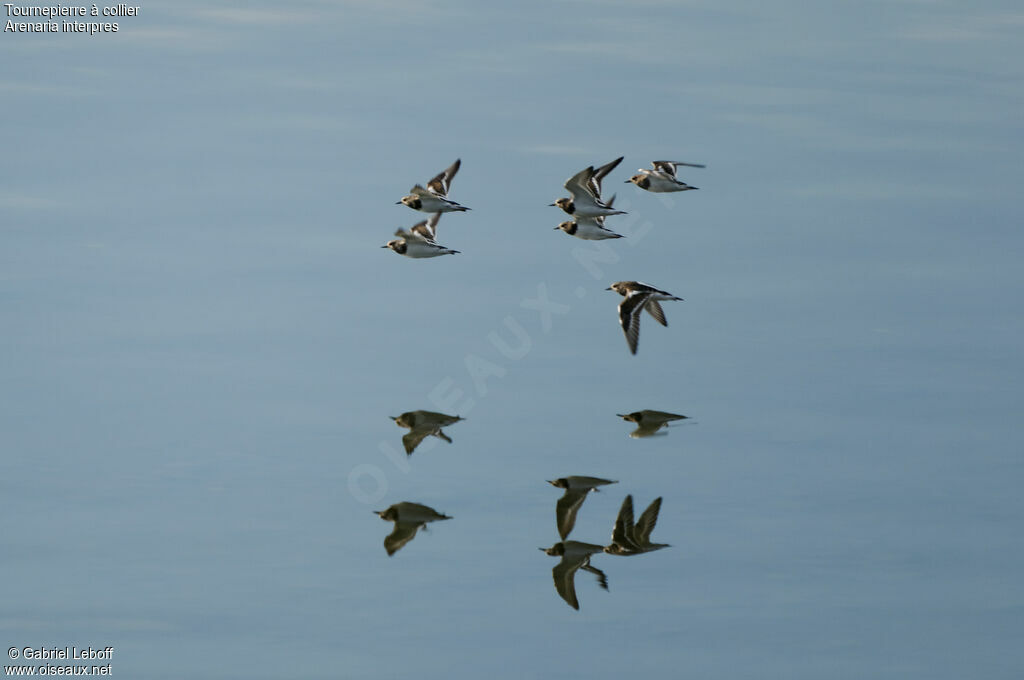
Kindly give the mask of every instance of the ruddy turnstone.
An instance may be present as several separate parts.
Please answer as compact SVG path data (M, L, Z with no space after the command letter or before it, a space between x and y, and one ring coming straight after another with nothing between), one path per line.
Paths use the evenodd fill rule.
M446 520L451 518L425 505L409 502L401 502L393 505L382 511L375 511L383 520L395 522L392 532L384 539L384 545L388 555L392 555L413 539L419 529L432 521Z
M623 236L604 227L605 216L589 217L577 217L573 220L560 223L554 230L561 230L570 235L585 240L602 240L619 238ZM613 205L615 197L614 195L605 203L610 209Z
M560 537L565 540L574 527L578 510L591 490L599 491L598 486L616 483L617 481L585 476L570 476L548 481L548 483L558 488L566 489L564 493L557 503L556 508L556 523Z
M618 306L620 322L626 337L631 353L636 354L638 344L640 315L645 308L663 327L668 325L659 301L674 301L683 299L643 283L635 281L621 281L612 284L607 290L613 290L625 297Z
M435 241L437 225L442 213L437 211L429 218L416 224L408 230L398 229L394 234L400 238L388 242L382 248L388 248L401 255L415 259L435 257L448 254L457 254L461 252L440 245Z
M558 207L575 218L584 217L595 217L627 213L615 209L600 199L601 181L622 159L621 157L595 170L592 165L585 168L571 177L564 183L564 187L571 193L572 198L560 198L550 205Z
M433 242L436 242L437 225L442 214L441 212L437 212L427 219L416 224L407 231L403 229L398 229L394 234L404 239L417 238Z
M430 258L450 254L457 254L461 252L442 246L434 242L416 237L410 237L391 240L381 247L390 249L400 255L415 259Z
M409 194L395 204L403 204L413 209L424 212L444 212L465 211L470 209L446 198L451 182L461 165L461 160L457 159L451 166L430 180L425 188L418 184L414 185Z
M706 167L700 164L670 161L652 161L652 170L644 169L638 169L638 173L625 182L632 183L645 190L657 193L674 192L699 189L697 187L691 186L677 179L676 174L677 166L684 166L700 168Z

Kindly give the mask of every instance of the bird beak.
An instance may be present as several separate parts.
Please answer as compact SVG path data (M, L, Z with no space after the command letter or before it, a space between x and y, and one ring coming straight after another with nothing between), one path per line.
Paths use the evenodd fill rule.
M612 289L613 291L612 287L607 287L605 290L611 291Z
M629 183L633 180L628 179L623 183Z
M552 204L548 204L549 207L557 207L557 204L553 203Z
M547 480L546 479L547 483L554 485L555 483L555 482L551 480Z
M621 418L625 418L626 416L622 414L616 414L617 416Z
M558 226L554 227L554 230L559 230L560 228L561 227Z
M383 248L388 248L388 246L386 245L384 245L379 247Z
M402 204L402 201L401 200L394 203L397 205Z

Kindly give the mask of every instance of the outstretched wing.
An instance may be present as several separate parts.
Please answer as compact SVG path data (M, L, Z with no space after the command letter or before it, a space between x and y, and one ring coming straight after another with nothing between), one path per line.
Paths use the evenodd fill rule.
M669 433L660 431L664 426L666 424L660 422L652 425L641 425L628 435L632 438L642 438L667 435Z
M451 443L451 439L444 435L437 424L425 424L414 427L402 439L407 455L411 455L413 451L417 448L426 436L435 435Z
M408 522L396 521L392 532L384 539L384 545L388 555L391 556L414 538L417 531L423 525L418 523Z
M585 197L589 197L596 200L597 196L593 194L593 190L590 186L590 182L595 170L592 166L588 166L571 177L563 184L564 188L569 191L575 201L579 201Z
M649 298L649 294L642 292L630 292L618 306L620 322L631 352L634 356L637 352L639 333L639 324L640 314Z
M578 558L571 558L563 556L562 560L553 568L552 573L555 586L558 593L572 608L579 610L579 604L576 593L574 580L575 574L580 565L582 560Z
M655 171L664 173L673 179L676 179L676 172L677 166L683 166L699 168L705 168L706 166L702 164L697 164L685 162L669 161L662 160L660 161L653 161L652 166Z
M656 524L662 500L662 497L657 497L640 516L637 521L634 528L634 536L635 542L641 545L649 543L649 538Z
M452 180L460 167L462 161L458 158L453 164L444 171L438 174L427 183L427 189L439 196L446 197Z
M650 314L656 320L663 326L667 326L667 322L663 310L658 301L654 299L651 299L645 304L645 308Z
M620 157L596 169L593 174L590 180L590 187L595 197L599 199L601 192L601 180L607 175L625 158L621 156ZM610 202L607 204L610 206Z
M430 241L436 241L436 229L442 212L437 212L427 219L413 226L410 231L417 237Z
M557 527L560 537L564 541L574 527L578 511L585 499L587 494L586 490L580 491L567 489L556 505L556 519Z
M631 495L627 495L624 500L617 517L613 528L612 539L612 544L620 546L627 549L635 549L636 547L633 537L634 528L633 521L633 503Z

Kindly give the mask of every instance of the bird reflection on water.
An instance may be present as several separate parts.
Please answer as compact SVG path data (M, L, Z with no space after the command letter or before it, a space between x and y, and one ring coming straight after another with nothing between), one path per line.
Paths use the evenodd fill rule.
M616 414L623 420L637 424L637 428L629 434L630 438L642 438L656 436L663 436L668 433L662 430L667 428L669 422L688 419L688 416L646 409L626 414Z
M452 519L452 517L443 514L425 505L409 502L402 502L393 505L382 511L374 511L384 520L394 522L394 527L391 533L385 538L384 543L387 554L391 556L413 539L420 528L425 528L429 522Z
M435 436L449 443L453 441L440 428L454 424L465 419L458 416L452 416L442 413L419 410L404 413L397 417L391 417L399 427L410 429L409 433L402 437L402 441L407 455L411 455L414 451L427 436Z
M603 571L594 567L590 563L591 556L604 551L604 546L574 541L563 541L555 544L549 548L540 550L551 556L561 556L561 561L552 569L552 575L557 592L574 609L579 610L579 604L575 588L575 574L580 568L596 575L601 588L608 590L607 578Z
M548 481L552 485L566 490L556 505L556 528L562 540L547 548L539 548L548 555L562 557L551 572L556 590L561 598L574 609L580 610L575 584L576 571L582 570L592 573L597 577L599 586L608 591L608 580L605 572L591 564L592 556L602 553L621 556L636 555L668 547L668 544L651 543L650 536L656 524L662 501L661 496L654 500L634 523L633 496L626 496L613 525L612 541L608 546L566 539L574 527L577 513L590 490L597 491L599 486L618 483L612 480L586 476L570 476Z

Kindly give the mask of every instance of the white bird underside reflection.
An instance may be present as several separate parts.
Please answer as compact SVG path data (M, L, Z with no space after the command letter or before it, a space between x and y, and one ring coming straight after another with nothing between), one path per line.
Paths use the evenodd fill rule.
M662 429L668 427L668 423L674 421L688 419L688 416L652 410L643 410L625 414L616 414L626 421L636 423L638 428L630 433L630 437L638 438L667 435Z

